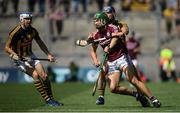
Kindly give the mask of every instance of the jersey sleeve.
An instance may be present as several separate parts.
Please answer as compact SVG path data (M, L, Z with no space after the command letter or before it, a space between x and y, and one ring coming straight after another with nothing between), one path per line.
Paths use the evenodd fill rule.
M17 33L20 28L20 26L16 26L9 34L6 44L8 46L14 45L12 44L15 43L16 39L13 39L16 37Z
M99 32L95 32L94 36L94 40L98 39L99 37ZM99 44L99 42L94 42L96 43L92 43L95 45Z
M33 35L35 40L39 40L40 38L38 31L35 29L33 29L32 34Z

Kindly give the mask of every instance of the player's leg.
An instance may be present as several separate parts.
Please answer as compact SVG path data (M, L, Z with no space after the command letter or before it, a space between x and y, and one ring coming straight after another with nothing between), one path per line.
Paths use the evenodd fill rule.
M119 68L121 64L124 64L127 62L124 63L124 57L120 57L120 58L112 62L108 62L108 75L109 73L108 77L108 81L110 90L113 94L114 93L128 95L134 96L134 91L131 91L133 90L126 88L128 87L119 86L119 81L122 74L121 68L120 70Z
M41 82L43 83L43 87L45 90L47 94L50 98L50 99L56 103L57 103L57 105L61 106L64 104L59 102L55 100L54 100L52 92L51 84L49 79L48 78L47 74L46 74L44 69L42 65L40 64L42 63L37 63L35 67L36 70L39 76L43 78L41 79L42 81Z
M47 94L43 86L44 86L40 79L39 80L39 76L37 72L33 67L33 65L32 67L29 63L18 60L14 60L14 65L23 72L27 74L33 78L34 80L34 85L37 90L40 94L43 99L44 99L46 103L50 100L50 98Z
M133 91L127 88L128 87L119 86L119 81L122 74L122 73L118 67L119 67L119 64L121 64L121 60L118 59L112 62L108 62L108 82L109 88L112 93L120 94L129 95L133 95Z
M132 92L134 92L126 87L120 86L119 85L120 73L119 72L115 72L109 75L108 76L109 90L113 93L127 95L132 95Z
M136 71L135 73L137 74L135 75L138 80L142 82L141 78L138 76L136 69L135 65L137 65L137 62L132 62L129 56L128 55L124 55L124 57L123 55L119 61L118 61L120 69L123 70L123 67L128 67L126 66L131 65L134 70L135 71ZM140 102L143 107L149 107L150 105L149 101L148 100L144 95L141 90L137 87L135 85L135 89L136 88L138 93L137 93L135 97L136 97L136 100Z
M121 74L120 72L114 72L114 73L109 75L108 78L109 88L112 93L120 94L125 95L135 96L134 97L136 96L136 91L134 91L126 87L122 86L119 85L120 81L119 82Z
M136 76L138 80L142 81L142 80L138 71L139 71L138 68L138 63L137 59L133 59L132 61L133 65L133 68L136 68L137 74Z
M98 90L99 96L97 100L96 101L96 105L104 105L104 98L105 88L105 84L106 84L104 72L101 72L100 75L98 82Z
M143 107L147 107L150 106L148 101L145 96L143 96L141 92L139 92L141 91L137 89L137 91L132 91L132 90L125 87L119 86L115 87L117 88L116 91L117 89L117 93L129 95L136 97L136 99L140 101ZM121 72L123 67L127 65L128 65L128 57L124 55L125 56L123 56L116 60L112 62L108 62L109 66L109 71L108 71L109 73L114 72ZM115 78L115 80L120 80L117 78ZM117 83L118 85L118 82Z
M108 67L106 63L103 67L104 69L105 70L101 71L100 76L98 82L98 90L99 96L97 100L96 101L96 105L104 105L105 101L104 100L104 96L106 84L106 82L105 75L106 77Z
M40 94L43 99L44 99L47 104L47 105L52 106L59 106L59 105L52 101L50 97L48 95L45 89L44 90L44 85L39 78L39 76L36 70L32 68L27 68L26 66L26 74L31 75L34 80L34 85L37 90Z
M136 86L137 91L140 95L135 98L139 101L140 101L143 107L149 107L150 105L150 104L147 98L145 97L143 92L137 87ZM137 80L141 81L142 82L143 82L140 76L140 73L136 70L138 69L137 66L138 68L137 64L139 63L135 63L135 65L134 62L133 63L134 65L131 65L133 70L135 71L133 72L137 74L133 74L136 76ZM127 62L127 65L130 65L132 63L128 64Z
M126 76L128 81L131 83L144 94L149 98L154 106L155 107L160 107L161 105L161 103L159 101L155 96L153 96L151 92L145 85L142 81L138 80L137 75L138 77L137 72L133 65L132 64L128 64L128 65L123 67L123 72L124 72Z
M53 96L51 87L51 83L49 79L48 78L48 77L44 80L41 79L44 86L44 88L46 91L48 95L52 100L53 98Z
M140 93L136 91L133 91L133 90L123 86L119 86L119 80L118 82L119 77L118 79L119 76L119 73L115 72L117 73L108 76L109 86L111 92L116 94L127 95L137 98L135 99L141 102L140 99L143 99L144 96ZM142 103L144 104L141 103L143 107L148 107L151 106L146 104Z

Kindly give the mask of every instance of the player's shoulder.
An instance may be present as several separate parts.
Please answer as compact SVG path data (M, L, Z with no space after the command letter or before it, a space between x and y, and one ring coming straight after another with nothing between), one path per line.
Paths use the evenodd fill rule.
M129 25L124 21L118 21L118 24L121 25Z
M15 34L19 32L21 30L21 26L19 25L17 25L13 28L12 29L9 33L11 36L11 34Z

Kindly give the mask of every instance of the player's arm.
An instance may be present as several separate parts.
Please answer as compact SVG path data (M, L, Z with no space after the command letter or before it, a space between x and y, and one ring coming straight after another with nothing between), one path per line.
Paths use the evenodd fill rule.
M117 36L121 37L124 36L128 35L129 31L129 28L127 24L125 23L119 23L119 28L120 28L119 32L113 33L112 32L112 37Z
M51 53L49 51L47 47L44 42L43 42L39 36L38 34L37 37L35 39L37 43L41 49L48 57L49 61L54 62L55 60L55 59Z
M36 40L37 43L43 52L47 55L51 54L50 53L47 47L41 39L39 38L40 39Z
M134 49L134 52L139 53L140 53L140 47L138 47Z
M120 29L121 31L124 35L128 35L129 31L129 28L127 24L126 23L122 23L122 28Z
M109 45L109 49L111 49L117 44L118 38L119 37L113 37L111 40L110 44Z
M141 52L140 45L139 45L132 51L135 52L137 54L141 54Z
M98 44L92 44L90 48L90 54L92 59L95 66L99 66L99 62L97 57L97 53L96 53L98 46Z
M117 43L119 38L119 36L112 36L111 39L110 43L109 44L109 45L104 48L104 52L105 52L109 53L114 47ZM120 32L118 31L118 27L115 26L113 30L112 29L111 34Z
M10 33L10 34L7 41L5 45L4 51L9 54L9 56L13 59L18 60L19 58L19 56L12 50L12 46L11 45L14 35L15 34Z
M109 53L114 47L116 45L119 38L117 37L112 37L110 44L104 48L104 52Z

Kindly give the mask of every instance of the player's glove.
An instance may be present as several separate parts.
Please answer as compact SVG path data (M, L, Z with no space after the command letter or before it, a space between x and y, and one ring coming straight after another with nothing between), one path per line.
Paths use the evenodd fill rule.
M14 60L20 60L20 57L19 56L14 54L11 54L9 55L11 59L12 58Z

